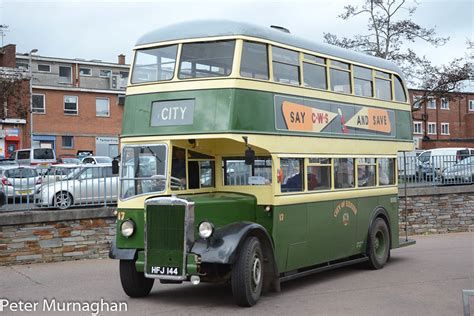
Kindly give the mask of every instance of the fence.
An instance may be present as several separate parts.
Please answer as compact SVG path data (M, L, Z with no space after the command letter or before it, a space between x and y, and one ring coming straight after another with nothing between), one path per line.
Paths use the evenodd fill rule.
M119 186L119 180L117 175L113 175L111 165L92 165L76 166L58 165L47 169L39 167L23 166L7 166L0 170L2 190L0 192L0 199L6 204L0 209L4 211L55 208L65 209L72 207L99 205L114 205L117 201ZM455 156L451 155L437 156L416 156L410 153L398 155L398 164L399 185L410 187L456 185L474 184L474 156ZM239 160L228 160L227 164L226 185L244 185L270 182L272 178L272 168L270 160L258 160L254 167L254 176L250 177L252 168Z
M118 193L118 176L113 174L111 165L58 166L48 168L25 166L8 167L1 170L1 178L2 188L0 195L5 204L1 209L5 211L24 210L47 208L67 209L71 207L116 204Z

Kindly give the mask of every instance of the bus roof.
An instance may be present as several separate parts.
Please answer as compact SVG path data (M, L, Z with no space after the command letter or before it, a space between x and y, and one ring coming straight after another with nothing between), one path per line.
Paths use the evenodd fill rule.
M392 71L397 73L403 78L401 70L393 63L384 59L375 57L330 45L307 40L279 30L269 27L264 27L247 23L224 20L201 20L195 21L183 22L166 26L143 35L136 44L138 46L149 44L185 39L239 35L265 39L275 42L308 50L323 54L340 58Z

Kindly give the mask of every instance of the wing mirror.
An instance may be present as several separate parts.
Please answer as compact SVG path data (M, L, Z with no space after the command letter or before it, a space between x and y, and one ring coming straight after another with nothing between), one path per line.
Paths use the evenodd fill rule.
M255 160L255 152L248 144L248 138L245 136L243 136L243 138L247 147L247 148L245 152L245 164L248 165L253 165Z
M112 162L112 174L117 175L119 174L119 162L117 158L115 157Z

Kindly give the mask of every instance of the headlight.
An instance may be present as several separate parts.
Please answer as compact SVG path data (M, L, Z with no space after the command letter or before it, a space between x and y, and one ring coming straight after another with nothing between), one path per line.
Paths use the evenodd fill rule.
M121 225L121 232L124 237L129 237L134 233L135 225L133 221L131 220L125 220Z
M214 231L214 226L209 222L205 221L200 223L198 228L200 237L206 239L212 236L212 235Z

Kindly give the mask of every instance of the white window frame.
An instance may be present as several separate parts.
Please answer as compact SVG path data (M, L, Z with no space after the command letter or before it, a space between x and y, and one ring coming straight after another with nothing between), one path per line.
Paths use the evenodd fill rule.
M110 99L105 97L96 97L96 117L110 117ZM108 114L106 115L98 115L97 110L97 100L107 100L108 112Z
M74 147L74 136L68 135L65 135L61 136L61 147L65 149L73 149ZM64 145L63 141L64 137L71 137L71 144L70 148L69 146L64 146Z
M37 68L38 72L45 73L50 73L51 71L51 65L47 64L37 64ZM40 70L39 67L42 66L46 66L50 69L46 71L47 70Z
M469 106L468 104L469 111L472 111L470 112L474 111L474 100L469 100Z
M441 135L450 135L449 124L450 123L441 123ZM447 129L447 133L444 132L444 127L448 128Z
M79 114L79 100L78 96L70 95L64 95L63 100L63 114L69 116L78 116ZM69 97L73 97L76 98L76 112L75 114L71 113L67 113L64 111L66 111L65 107L66 99L67 98Z
M34 114L46 114L46 99L45 94L36 93L32 93L32 96L38 95L36 96L42 96L43 100L43 110L44 111L40 112L33 111ZM32 111L33 109L33 100L31 105L32 107Z
M446 98L441 98L440 101L440 109L447 110L449 110L449 100ZM446 106L443 105L446 104Z
M428 133L426 134L433 135L437 135L437 123L435 122L430 122L426 123L428 124ZM433 132L429 129L434 126L434 132Z
M413 134L423 134L423 122L421 121L414 121L413 124ZM418 133L416 130L416 126L420 125L418 126L420 126L420 130Z
M91 77L92 75L92 68L84 67L79 67L79 74L80 76L84 76ZM89 74L84 74L80 72L84 69L85 70L89 70Z
M69 68L70 70L70 74L71 74L69 82L58 82L61 84L71 84L73 79L72 67L71 66L63 65L59 65L58 68L59 66L58 70L59 68L59 72L58 74L59 78L67 78L65 77L61 77L60 74L60 69L61 67L65 68Z
M435 98L430 97L430 98L427 99L427 103L426 108L429 109L436 109L437 107L437 103ZM429 106L432 104L434 104L434 106Z
M112 77L112 70L106 69L100 69L99 72L99 77L104 78L108 78ZM101 75L102 70L103 71L108 71L109 73L109 75L107 76Z

